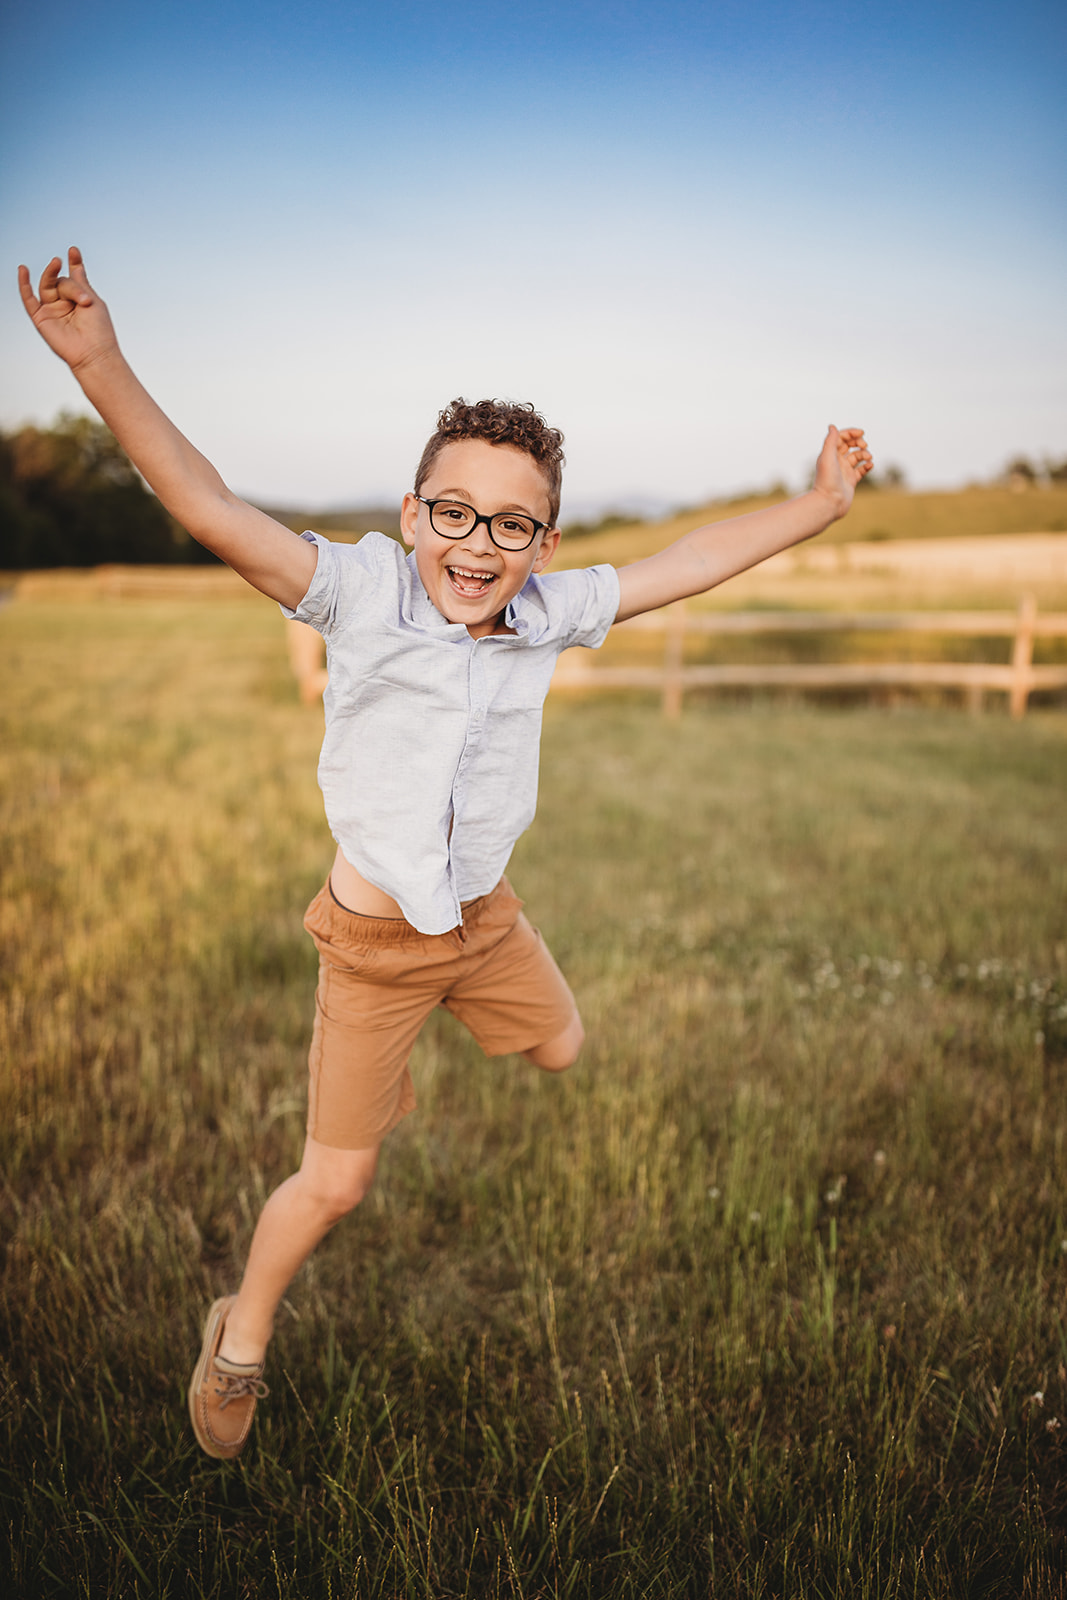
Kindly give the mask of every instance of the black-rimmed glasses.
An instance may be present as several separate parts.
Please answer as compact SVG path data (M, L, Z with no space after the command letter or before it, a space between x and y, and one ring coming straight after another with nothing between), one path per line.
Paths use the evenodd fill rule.
M518 552L527 549L548 524L522 514L503 512L490 516L481 515L471 506L463 502L447 499L432 499L416 494L415 498L428 507L432 529L438 534L449 539L460 539L472 533L479 524L484 524L494 545L504 550Z

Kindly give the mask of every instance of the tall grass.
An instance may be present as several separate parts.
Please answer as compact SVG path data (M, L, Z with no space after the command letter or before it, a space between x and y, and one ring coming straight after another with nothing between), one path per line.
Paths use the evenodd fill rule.
M693 706L675 727L642 701L548 706L540 815L511 871L579 994L591 1038L581 1064L563 1080L481 1054L444 1013L427 1026L412 1063L422 1108L388 1142L377 1188L315 1255L284 1303L252 1446L236 1465L210 1463L190 1439L183 1400L207 1300L235 1284L259 1203L299 1158L315 957L299 923L331 855L313 776L320 719L295 701L276 614L268 606L24 603L1 613L4 1262L0 1484L6 1592L23 1596L1054 1596L1067 1594L1067 1172L1067 943L1063 814L1067 724L1053 711L1013 724L999 715Z

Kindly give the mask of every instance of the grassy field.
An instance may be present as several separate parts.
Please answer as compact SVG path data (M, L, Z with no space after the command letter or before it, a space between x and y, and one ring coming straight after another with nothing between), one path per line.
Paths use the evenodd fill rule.
M235 1284L259 1202L299 1159L315 959L300 918L331 857L313 777L321 715L298 704L276 610L265 603L51 602L39 597L0 610L3 1234L0 1565L6 1595L121 1597L853 1597L1067 1596L1067 861L1067 718L1049 709L1016 724L998 714L695 704L671 727L648 700L548 703L539 821L517 850L511 875L573 981L591 1037L579 1067L556 1080L512 1060L488 1062L443 1013L429 1024L412 1062L421 1108L388 1143L377 1188L297 1278L281 1317L253 1445L237 1465L211 1464L192 1443L183 1396L207 1300Z

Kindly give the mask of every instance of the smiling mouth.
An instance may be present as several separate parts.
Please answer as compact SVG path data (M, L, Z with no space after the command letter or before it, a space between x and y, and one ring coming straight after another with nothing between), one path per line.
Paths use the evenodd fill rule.
M467 569L456 566L448 566L446 569L452 588L460 595L467 598L477 598L489 592L498 579L497 573Z

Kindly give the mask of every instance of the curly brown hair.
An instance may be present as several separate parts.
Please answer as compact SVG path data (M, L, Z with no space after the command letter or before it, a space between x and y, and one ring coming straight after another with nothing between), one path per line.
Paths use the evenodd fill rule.
M486 399L472 404L458 397L439 413L436 429L423 451L415 476L415 492L419 494L435 460L447 444L470 439L481 440L491 444L511 446L529 455L542 470L549 492L549 525L554 527L559 513L564 452L562 432L548 426L532 404Z

